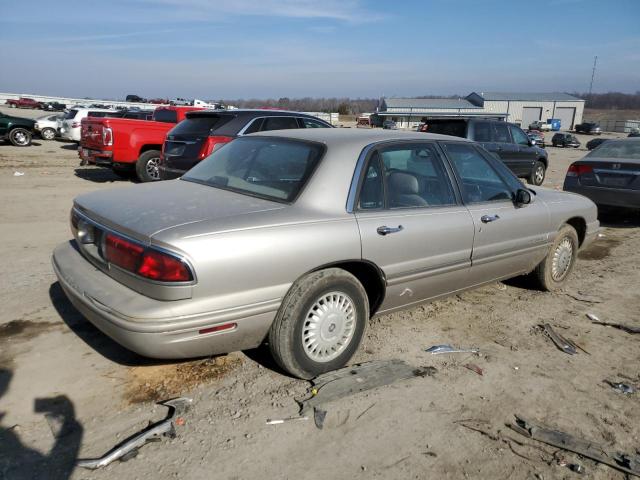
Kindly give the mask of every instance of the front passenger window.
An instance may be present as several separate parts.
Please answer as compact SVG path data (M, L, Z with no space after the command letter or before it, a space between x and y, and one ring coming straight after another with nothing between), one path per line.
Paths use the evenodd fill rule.
M516 144L524 146L529 146L529 139L523 131L518 128L510 125L509 128L510 128L513 139Z

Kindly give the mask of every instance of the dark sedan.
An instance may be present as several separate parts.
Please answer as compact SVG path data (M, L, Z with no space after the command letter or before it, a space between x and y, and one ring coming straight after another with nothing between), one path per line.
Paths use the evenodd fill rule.
M593 150L603 143L608 140L605 138L594 138L586 143L586 146L588 150Z
M588 197L599 206L640 209L640 139L609 140L569 167L564 184L564 190L581 194Z

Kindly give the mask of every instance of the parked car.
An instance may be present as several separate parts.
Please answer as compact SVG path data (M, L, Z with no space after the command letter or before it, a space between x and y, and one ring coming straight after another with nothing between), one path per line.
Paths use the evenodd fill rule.
M544 134L540 131L534 130L529 130L525 132L529 138L533 142L535 142L535 145L541 148L545 148L546 147Z
M604 142L608 140L609 139L603 138L596 138L589 140L586 144L586 146L588 150L592 150L596 148Z
M636 128L631 130L628 136L629 138L640 137L640 130Z
M40 137L44 140L53 140L56 136L59 128L64 117L64 114L57 114L53 115L50 114L37 118L34 127L35 131L39 133Z
M570 165L564 183L564 190L581 194L589 198L599 206L640 209L640 139L622 139L620 140L608 140L580 160Z
M528 189L497 159L475 143L464 139L412 132L317 128L255 133L224 145L178 180L87 193L76 198L70 217L74 240L58 246L53 253L53 268L67 297L88 320L125 347L148 357L179 358L206 356L257 347L266 340L277 363L294 376L306 378L344 366L359 347L369 317L388 313L499 280L533 272L543 289L556 290L564 285L576 261L578 250L593 240L599 229L596 206L585 197L542 188Z
M548 131L552 131L552 125L548 123L544 122L538 120L533 122L528 126L529 130Z
M20 147L29 146L31 143L34 131L35 120L31 119L10 116L0 112L0 140L8 140L12 145Z
M143 182L153 181L160 179L158 168L161 150L167 133L175 124L183 120L187 112L200 109L196 107L181 107L170 106L156 108L151 121L122 118L101 118L89 117L82 120L81 138L79 154L83 162L87 162L110 168L119 176L126 178L134 176Z
M66 104L58 103L60 102L45 102L47 103L42 103L42 107L41 105L42 110L49 111L64 111L66 108Z
M129 94L131 95L127 95L125 99L126 102L141 103L145 103L146 101L146 99L137 95Z
M580 147L581 143L579 141L575 136L570 133L556 133L552 138L552 145L555 147L572 147L576 148Z
M110 114L114 114L116 110L105 109L83 108L73 108L66 113L63 119L58 133L60 138L64 140L74 141L79 143L81 139L81 120L89 116L96 117L104 117Z
M238 109L226 111L203 111L186 113L187 118L168 132L163 147L159 165L160 178L164 180L177 178L224 144L240 136L256 132L304 128L333 128L330 124L312 116L300 113L277 110L243 110Z
M600 135L602 132L601 127L597 123L591 122L585 122L580 124L576 124L574 128L576 133L580 133Z
M544 180L548 166L548 155L545 150L535 145L517 125L500 121L480 119L458 119L436 119L428 121L428 132L455 136L477 141L486 149L499 157L512 172L519 177L526 178L529 183L540 186Z
M6 105L12 108L38 109L41 109L42 105L41 103L33 99L25 97L21 97L17 100L13 99L6 100Z
M382 128L385 129L391 130L395 130L397 129L397 125L395 121L391 120L385 120L382 125Z
M428 123L420 123L416 129L417 132L421 132L423 133L428 132Z

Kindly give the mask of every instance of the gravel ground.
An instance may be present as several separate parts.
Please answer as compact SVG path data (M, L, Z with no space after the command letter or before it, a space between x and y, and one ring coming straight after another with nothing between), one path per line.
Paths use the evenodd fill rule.
M585 316L590 311L607 320L640 325L639 283L640 219L619 217L603 218L605 237L584 251L565 290L552 294L529 289L521 280L495 284L423 306L371 320L364 343L353 362L398 358L418 367L435 366L436 374L398 383L330 404L324 430L317 430L311 421L265 426L265 419L297 415L296 398L304 397L310 384L285 376L274 367L263 349L190 362L154 362L129 353L96 330L73 309L62 293L50 266L51 249L69 238L68 215L72 200L79 193L129 184L105 170L79 166L74 144L37 140L27 149L0 144L0 301L3 307L0 317L0 478L148 479L155 478L447 478L571 478L575 476L562 462L579 463L587 469L582 478L602 479L625 478L621 472L526 439L507 428L517 414L633 454L640 444L640 394L624 395L615 391L602 380L622 381L640 386L640 336L593 324ZM101 455L119 441L163 417L165 409L154 402L177 395L193 397L193 407L185 416L176 438L146 445L135 459L94 471L73 469L74 459ZM585 154L585 150L549 148L551 167L545 185L560 188L568 165ZM547 322L587 351L570 357L554 347L538 326ZM440 343L479 347L480 354L431 356L423 349ZM58 438L53 436L47 411L67 420ZM484 370L482 377L463 366L472 362ZM484 433L464 428L462 419ZM38 116L41 112L18 111L22 115Z

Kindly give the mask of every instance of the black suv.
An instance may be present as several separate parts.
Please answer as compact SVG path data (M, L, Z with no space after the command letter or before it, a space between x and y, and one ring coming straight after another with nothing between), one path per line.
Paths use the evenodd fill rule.
M552 138L552 145L555 147L572 147L577 148L581 145L579 141L575 136L570 133L556 133Z
M601 127L597 123L591 122L587 122L575 125L574 129L576 133L580 133L600 135L602 132Z
M543 183L548 165L548 156L546 151L534 145L525 132L516 125L502 121L481 119L435 119L427 122L427 132L448 135L470 139L479 143L487 150L497 155L512 172L519 177L526 178L529 183L539 186Z
M186 114L187 118L178 124L168 132L163 147L159 167L160 176L162 180L173 179L179 177L218 148L239 136L262 131L305 128L333 128L330 124L312 116L295 112L271 110L239 110L231 110L193 111Z

